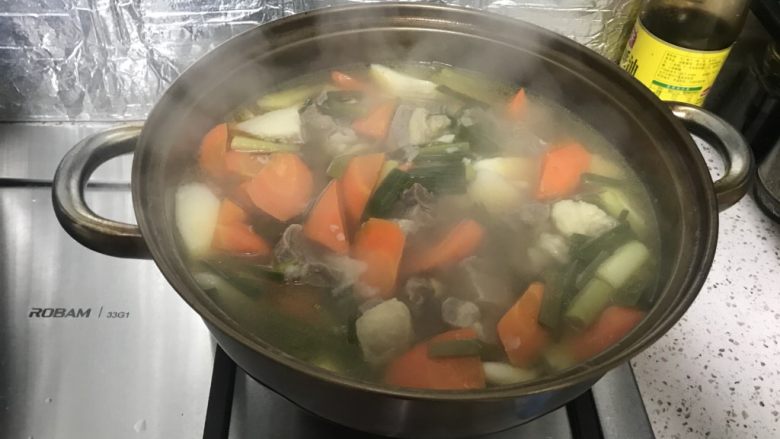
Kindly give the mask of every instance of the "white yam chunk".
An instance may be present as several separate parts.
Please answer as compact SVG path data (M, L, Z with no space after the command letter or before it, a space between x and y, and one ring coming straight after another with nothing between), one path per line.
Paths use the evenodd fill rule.
M382 364L401 354L409 348L413 337L412 321L410 311L404 303L396 299L391 299L370 308L356 321L356 332L365 360L373 364Z

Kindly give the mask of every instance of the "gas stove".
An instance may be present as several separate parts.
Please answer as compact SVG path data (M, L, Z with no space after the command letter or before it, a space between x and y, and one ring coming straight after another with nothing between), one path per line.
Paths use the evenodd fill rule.
M0 437L12 439L87 438L202 438L206 439L372 437L331 423L306 412L247 376L218 348L197 314L174 292L151 261L113 258L91 251L72 240L59 225L53 213L50 194L53 172L67 149L86 136L110 125L100 123L0 124L0 386ZM630 366L626 364L608 374L588 392L566 406L523 426L487 437L494 438L653 438L653 433ZM95 172L85 193L90 206L99 214L127 222L134 221L129 185L130 156L111 160Z

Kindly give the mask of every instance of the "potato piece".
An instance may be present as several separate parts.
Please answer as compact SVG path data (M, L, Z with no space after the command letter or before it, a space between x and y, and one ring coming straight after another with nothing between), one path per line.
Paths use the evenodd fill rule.
M390 299L367 310L356 322L357 337L366 360L373 364L384 364L408 349L413 337L412 323L410 311L404 303L396 299Z

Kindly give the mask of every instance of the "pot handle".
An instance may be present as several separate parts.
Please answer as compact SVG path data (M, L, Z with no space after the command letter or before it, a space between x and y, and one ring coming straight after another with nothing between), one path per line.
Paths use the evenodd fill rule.
M673 114L680 120L691 133L701 138L714 147L724 159L726 171L724 176L713 183L717 199L719 210L722 211L738 202L748 191L755 173L755 165L752 152L742 135L732 126L716 115L702 108L684 103L670 102L669 105Z
M98 216L87 205L84 199L84 189L91 175L98 166L117 156L132 153L135 148L142 125L136 124L111 128L86 138L73 147L64 157L57 168L52 187L52 198L55 214L63 228L77 241L88 248L107 255L130 258L150 258L149 251L137 225L115 221Z

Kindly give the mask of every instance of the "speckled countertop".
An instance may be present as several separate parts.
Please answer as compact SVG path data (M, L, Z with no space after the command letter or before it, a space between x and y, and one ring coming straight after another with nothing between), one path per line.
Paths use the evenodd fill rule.
M751 197L747 197L720 215L719 240L714 262L705 286L680 322L650 348L631 362L657 438L780 438L780 226L765 217ZM705 156L712 166L716 162L711 153L705 150Z

